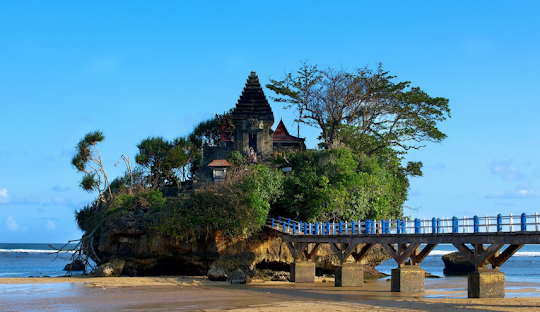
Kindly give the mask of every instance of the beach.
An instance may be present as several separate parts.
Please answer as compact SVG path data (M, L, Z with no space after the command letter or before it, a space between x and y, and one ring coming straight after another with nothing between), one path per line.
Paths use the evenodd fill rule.
M466 293L466 284L457 281L454 285L448 285L448 281L444 282L426 280L426 291L422 293L390 293L390 283L383 279L365 283L363 287L335 287L333 283L319 281L313 284L297 284L286 282L265 282L256 280L247 285L232 285L225 282L212 282L203 277L162 276L158 277L126 277L104 278L79 276L74 277L0 278L0 311L203 311L383 311L454 311L460 309L476 311L540 311L540 291L534 287L529 287L525 284L507 284L507 299L473 299L463 298Z

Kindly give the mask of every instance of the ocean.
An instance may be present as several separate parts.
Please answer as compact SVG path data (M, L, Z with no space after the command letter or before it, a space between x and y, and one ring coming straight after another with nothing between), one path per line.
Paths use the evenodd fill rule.
M61 248L64 244L48 244L26 243L0 243L0 277L52 277L63 276L67 273L63 269L67 264L71 263L72 252L63 252L56 254L54 249L50 247ZM75 243L67 247L75 247ZM83 272L76 272L80 274Z
M48 276L53 277L66 275L66 271L63 270L66 264L70 263L72 253L68 252L64 252L57 255L49 245L60 248L63 244L0 243L0 277L41 277ZM512 283L527 283L533 286L540 287L540 245L526 245L521 249L504 264L501 266L500 270L505 273L506 281ZM444 265L441 256L448 253L456 251L454 246L445 244L441 244L436 247L420 265L421 268L432 274L443 277L438 281L464 279L466 282L466 277L444 277L443 273ZM392 269L397 267L394 259L389 259L377 267L378 270L389 275ZM83 272L75 272L74 275L79 275Z

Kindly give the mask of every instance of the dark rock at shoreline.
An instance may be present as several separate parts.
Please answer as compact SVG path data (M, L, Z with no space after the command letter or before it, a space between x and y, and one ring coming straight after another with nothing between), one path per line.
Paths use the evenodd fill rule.
M121 259L112 259L111 261L103 264L99 266L95 274L93 275L96 277L116 277L120 276L124 268L126 261Z
M66 265L64 269L62 270L71 271L84 271L85 269L85 265L82 260L75 259L72 263Z
M425 272L425 278L443 278L440 276L434 275L428 272Z
M366 279L370 279L370 280L382 278L390 275L378 271L375 266L365 265L364 268L364 278Z
M254 252L247 251L236 255L230 255L221 257L215 261L211 264L207 274L208 279L214 281L220 281L229 280L232 273L237 273L239 270L248 277L252 277L255 273L255 264L256 258Z
M446 275L466 275L471 272L475 271L474 265L467 258L461 254L458 250L457 252L450 253L445 255L441 258L445 265L443 272ZM489 263L485 263L484 268L489 268Z
M236 269L235 271L231 273L227 280L228 283L233 284L245 284L251 282L251 278L240 269Z

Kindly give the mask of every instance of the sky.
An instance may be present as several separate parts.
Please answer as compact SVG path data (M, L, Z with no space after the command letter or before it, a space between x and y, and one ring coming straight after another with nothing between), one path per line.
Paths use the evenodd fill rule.
M140 141L150 136L161 136L169 140L189 134L199 122L234 107L252 70L256 71L263 86L271 79L279 79L305 62L324 68L374 68L380 63L400 81L410 81L433 97L448 97L452 117L440 124L440 129L449 137L440 144L428 144L425 148L408 153L405 160L423 161L423 177L412 179L405 214L413 218L533 213L540 210L539 106L540 66L540 1L464 1L177 1L84 1L62 2L32 1L0 1L0 243L60 243L81 237L74 220L74 212L93 200L96 194L88 194L78 187L82 176L69 164L76 144L88 131L100 130L106 135L99 147L108 175L113 177L123 174L125 167L115 164L123 154L133 161ZM277 126L280 118L295 135L295 111L283 109L283 105L271 102ZM300 132L308 148L316 148L319 130L302 125ZM267 98L273 94L265 88Z

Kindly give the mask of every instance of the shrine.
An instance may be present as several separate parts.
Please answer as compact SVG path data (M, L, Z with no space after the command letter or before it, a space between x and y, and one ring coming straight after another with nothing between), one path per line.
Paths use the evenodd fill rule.
M305 138L301 138L290 135L281 119L275 131L271 129L274 123L274 115L254 70L248 78L245 86L235 107L232 112L230 122L226 117L222 121L220 141L217 146L204 146L203 151L203 157L201 161L201 166L204 172L205 180L210 180L211 175L213 181L222 181L221 177L216 177L216 161L225 160L232 151L240 151L252 164L268 161L273 153L289 150L300 151L305 151Z

